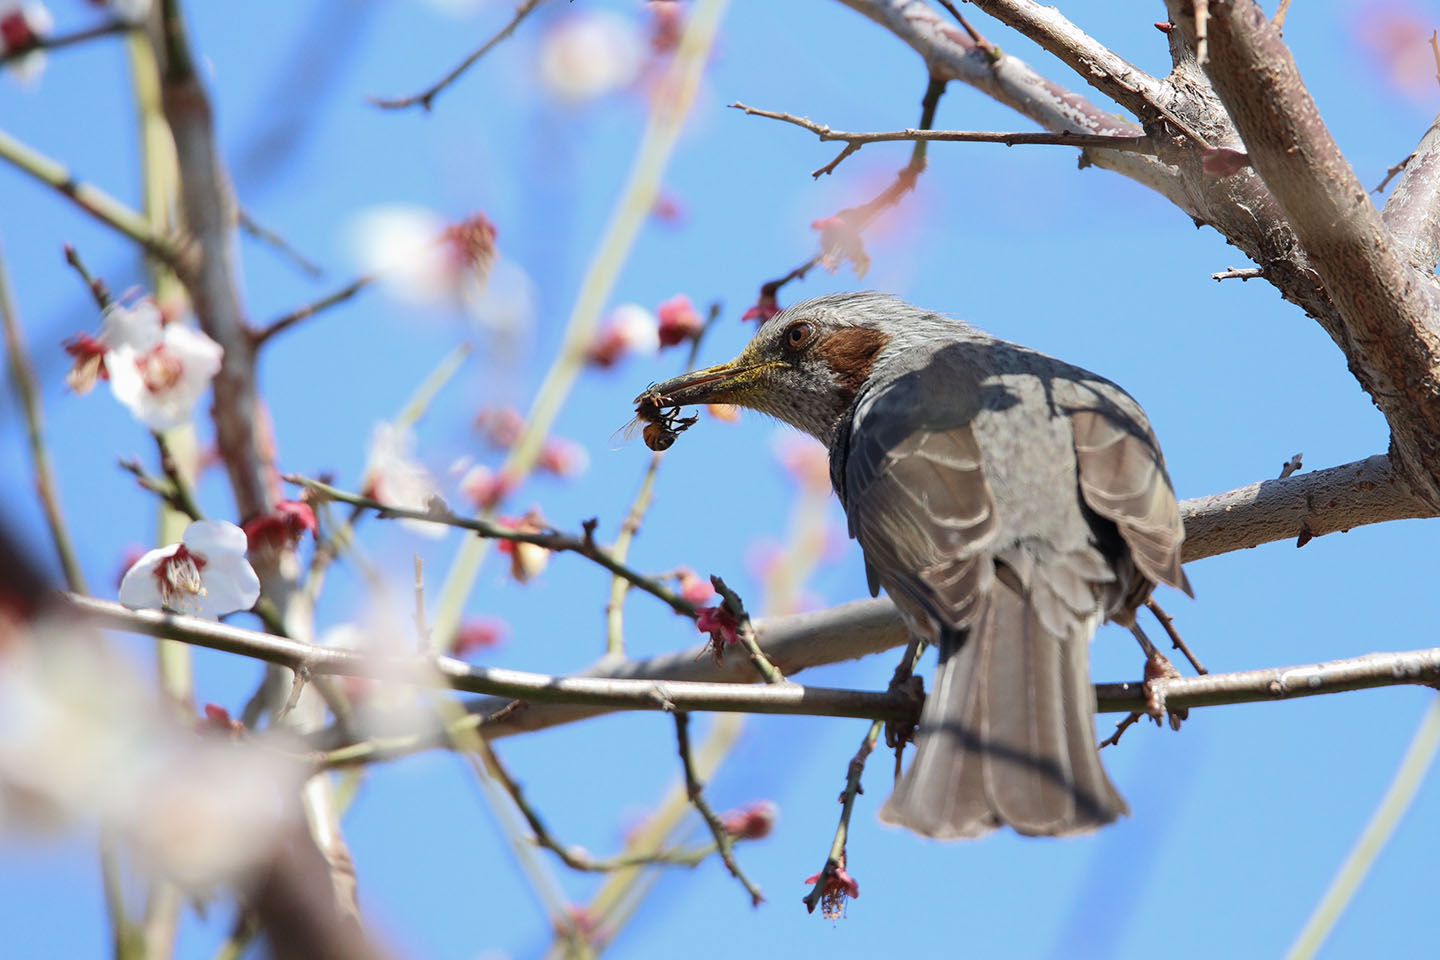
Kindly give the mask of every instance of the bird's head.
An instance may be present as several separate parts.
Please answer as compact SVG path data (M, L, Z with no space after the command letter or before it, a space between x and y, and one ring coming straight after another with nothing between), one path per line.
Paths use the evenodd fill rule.
M715 403L732 404L769 414L812 435L830 446L837 424L888 349L906 339L904 327L909 315L927 314L891 296L873 293L851 293L825 296L796 303L765 322L739 356L729 362L693 372L659 383L636 399L637 405L668 407Z

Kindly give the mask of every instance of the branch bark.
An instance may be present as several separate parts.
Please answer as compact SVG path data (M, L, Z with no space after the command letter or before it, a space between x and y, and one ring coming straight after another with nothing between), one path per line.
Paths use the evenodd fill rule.
M1387 418L1401 469L1430 501L1440 503L1440 402L1440 336L1431 319L1440 314L1440 286L1403 257L1370 199L1328 131L1280 34L1254 0L1214 0L1211 5L1209 77L1242 137L1251 161L1277 200L1340 316L1341 344L1357 377ZM1192 21L1181 26L1193 31Z
M1397 245L1407 253L1411 265L1418 270L1433 272L1440 258L1440 115L1437 115L1404 166L1402 174L1382 213L1382 220Z
M237 216L234 198L215 140L211 104L194 66L177 0L164 0L160 35L154 39L162 69L162 107L175 143L180 179L182 208L194 256L179 273L203 331L225 349L221 368L213 382L216 442L228 473L241 521L266 513L276 500L272 466L256 431L255 343L244 318L235 270L234 231Z

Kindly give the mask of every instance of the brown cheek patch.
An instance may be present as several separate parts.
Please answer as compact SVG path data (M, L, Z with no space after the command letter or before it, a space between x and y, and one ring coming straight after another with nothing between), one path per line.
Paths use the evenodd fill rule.
M860 327L852 327L834 331L815 346L815 351L829 366L838 385L853 397L868 377L879 353L890 340L889 335L876 330Z

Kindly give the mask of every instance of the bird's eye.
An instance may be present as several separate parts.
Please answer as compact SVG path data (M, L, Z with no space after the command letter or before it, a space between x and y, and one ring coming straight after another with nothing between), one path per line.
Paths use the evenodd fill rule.
M807 322L801 321L790 325L785 332L783 342L786 349L793 351L804 347L813 336L814 330L811 324Z

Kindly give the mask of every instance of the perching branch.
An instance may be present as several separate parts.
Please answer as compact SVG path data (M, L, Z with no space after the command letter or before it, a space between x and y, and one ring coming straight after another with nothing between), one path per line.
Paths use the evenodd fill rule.
M370 656L360 652L322 647L177 614L150 610L131 610L112 602L67 594L68 607L98 626L171 639L307 671L313 676L353 676L415 684L431 684L529 702L628 710L737 712L847 717L914 722L919 718L914 699L903 692L882 692L742 682L642 680L611 676L555 676L474 666L446 656ZM1440 647L1408 651L1377 653L1321 663L1152 681L1170 710L1308 696L1395 685L1434 684L1440 680ZM1127 712L1146 708L1147 696L1141 681L1096 684L1100 712ZM803 640L817 664L839 661L826 633L809 633ZM850 615L873 621L877 613L899 626L898 616L887 602L850 605ZM447 741L448 734L414 738L413 749L436 747ZM897 646L906 639L902 628L867 635L867 641L883 636ZM525 728L536 729L535 707L510 713L528 719ZM506 735L508 724L499 723L485 732L491 738ZM547 726L593 714L595 710L557 720L552 716Z

